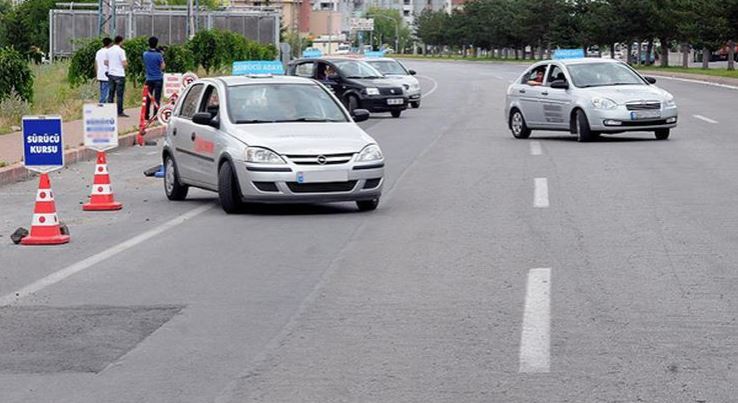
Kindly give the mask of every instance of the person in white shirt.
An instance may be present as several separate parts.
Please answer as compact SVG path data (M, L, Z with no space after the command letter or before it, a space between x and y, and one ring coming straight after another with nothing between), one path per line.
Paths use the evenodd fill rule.
M114 45L107 51L108 63L109 92L108 97L108 103L113 103L117 96L117 108L118 116L123 117L129 117L124 113L123 106L125 83L125 70L128 65L125 50L120 46L123 41L123 37L117 35L114 40Z
M99 99L99 103L104 103L108 101L109 85L109 80L107 75L108 71L108 63L107 52L113 42L109 37L105 37L102 41L103 47L96 52L95 59L95 64L96 78L99 83L99 88L100 92Z

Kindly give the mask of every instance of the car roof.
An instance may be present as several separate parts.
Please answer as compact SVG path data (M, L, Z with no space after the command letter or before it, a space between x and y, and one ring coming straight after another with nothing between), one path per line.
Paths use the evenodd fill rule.
M553 62L556 62L566 66L570 65L581 64L609 63L622 63L621 61L613 59L599 58L572 58L570 59L552 59L540 61L535 64L545 64Z
M202 79L201 82L210 82L221 81L226 86L235 86L253 84L312 84L316 83L312 79L294 76L274 75L245 75L241 76L222 76Z

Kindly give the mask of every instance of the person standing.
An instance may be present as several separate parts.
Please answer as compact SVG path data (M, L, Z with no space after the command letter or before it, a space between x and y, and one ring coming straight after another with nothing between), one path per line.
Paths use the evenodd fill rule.
M163 85L163 72L165 68L165 64L162 53L158 48L158 38L151 36L148 41L149 45L149 49L143 53L143 61L145 69L145 83L148 88L149 96L146 101L145 118L148 122L151 108L151 96L154 97L156 104L153 111L153 116L156 116L161 100Z
M108 62L108 70L109 86L108 103L113 103L117 96L117 112L119 117L129 117L124 113L123 106L125 86L125 70L128 64L125 51L121 46L123 40L123 36L116 36L114 40L114 45L107 50Z
M95 59L95 63L96 77L99 84L100 95L99 96L99 104L106 103L108 99L109 87L109 80L107 75L108 71L108 65L107 52L113 42L109 37L105 37L102 41L103 47L96 52Z

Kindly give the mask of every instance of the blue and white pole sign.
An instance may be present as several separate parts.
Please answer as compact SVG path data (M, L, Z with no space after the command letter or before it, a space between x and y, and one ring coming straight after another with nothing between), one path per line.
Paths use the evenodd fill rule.
M232 69L232 75L257 75L261 74L268 75L284 75L284 67L280 61L272 60L262 60L258 61L239 61L233 62Z
M585 56L584 49L581 48L577 49L558 49L554 50L553 59L567 59L584 58Z
M115 104L84 104L83 110L84 145L88 148L99 151L103 151L114 148L118 146L118 136L117 113Z
M24 165L27 169L41 173L50 172L64 167L64 152L62 132L62 120L60 116L23 116L22 121L22 130L24 146Z

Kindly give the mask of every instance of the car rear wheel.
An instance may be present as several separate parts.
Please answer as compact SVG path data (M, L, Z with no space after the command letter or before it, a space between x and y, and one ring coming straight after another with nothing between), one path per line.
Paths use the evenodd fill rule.
M670 133L670 129L666 128L667 129L658 129L655 131L655 135L656 139L661 140L665 140L669 138Z
M391 111L391 116L394 118L399 118L401 116L401 112L403 111Z
M243 204L241 200L241 195L238 183L231 164L227 162L220 167L218 178L218 192L221 205L224 211L229 214L238 213L241 209Z
M532 131L528 128L522 113L518 109L514 109L511 114L510 119L510 126L512 133L515 138L521 139L525 139L529 137Z
M189 187L186 185L181 184L176 164L172 156L166 155L164 164L165 168L164 183L165 193L168 199L174 201L180 201L185 199L187 195Z
M591 130L588 120L585 114L582 110L577 110L575 119L576 119L575 125L576 123L577 140L580 142L588 142L593 140L597 136Z
M414 101L416 102L411 102L410 104L413 109L416 109L420 107L420 101Z
M353 115L354 110L359 108L359 102L356 96L350 95L349 95L347 99L347 108L350 114Z
M374 210L378 207L379 201L378 197L377 199L358 201L356 203L359 210L363 212L366 211L372 211Z

